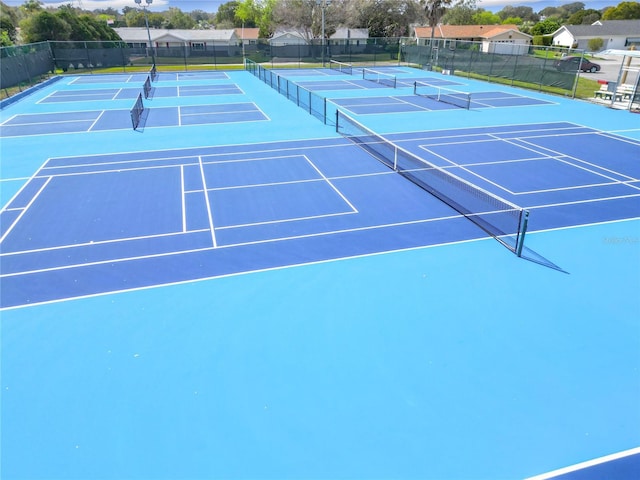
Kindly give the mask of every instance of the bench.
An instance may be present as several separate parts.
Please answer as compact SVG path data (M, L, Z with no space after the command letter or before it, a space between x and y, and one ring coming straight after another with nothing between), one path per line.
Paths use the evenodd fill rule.
M609 89L608 91L608 86L606 83L602 83L604 84L601 84L600 89L594 92L594 98L605 98L605 95L610 94Z
M630 84L622 84L616 91L616 96L620 95L622 100L626 100L630 99L633 94L634 86Z
M602 84L599 90L594 92L594 98L599 99L606 100L620 101L629 100L633 94L634 87L630 84L622 84L614 91L609 90L608 84Z

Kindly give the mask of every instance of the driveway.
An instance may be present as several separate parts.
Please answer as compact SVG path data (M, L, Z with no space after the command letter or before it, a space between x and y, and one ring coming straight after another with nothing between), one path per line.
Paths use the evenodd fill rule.
M609 82L614 82L618 81L618 77L622 66L623 57L610 55L601 55L595 54L591 60L601 66L601 71L594 73L580 73L581 77L596 80L601 80ZM634 58L634 66L638 60Z

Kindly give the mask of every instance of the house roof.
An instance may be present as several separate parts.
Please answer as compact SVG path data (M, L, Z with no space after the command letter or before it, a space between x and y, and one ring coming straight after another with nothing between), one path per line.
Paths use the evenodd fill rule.
M260 28L236 28L235 33L238 38L245 40L256 40L259 38L259 34Z
M304 40L306 43L306 40L302 33L299 32L294 30L277 30L272 36L271 38L274 39L282 37L291 38L295 37Z
M519 31L518 25L437 25L434 30L434 38L444 38L467 39L478 38L489 39L509 31L515 32L523 36L529 36ZM430 38L432 28L428 27L416 27L415 31L417 38Z
M114 29L124 42L144 43L148 42L148 35L151 37L151 41L154 42L168 37L185 42L194 41L210 41L219 40L217 41L231 40L235 35L234 30L194 29L149 29L149 33L147 33L147 29L143 27L123 27Z
M564 25L554 33L554 35L564 29L568 31L574 38L583 37L606 36L640 35L640 20L611 20L609 21L598 21L591 25Z
M359 29L353 29L341 27L342 28L338 28L334 34L329 37L332 39L369 39L369 32L367 28Z

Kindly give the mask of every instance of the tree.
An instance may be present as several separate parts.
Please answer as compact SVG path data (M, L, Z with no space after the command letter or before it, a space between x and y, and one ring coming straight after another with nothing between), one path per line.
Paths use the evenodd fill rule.
M393 37L408 36L410 24L420 17L421 11L419 4L411 0L374 0L367 2L360 2L359 7L359 27L369 29L369 35L373 37Z
M485 10L481 9L475 9L466 5L456 5L447 10L441 19L441 22L445 24L456 25L465 25L474 24L474 15L479 12Z
M316 2L312 0L280 0L274 5L273 14L273 19L275 24L288 28L293 29L301 35L308 41L314 38L313 27L314 10L316 7Z
M555 7L546 7L539 12L540 17L545 17L546 19L553 18L558 18L560 17L562 13L560 9Z
M119 41L120 39L116 32L103 21L90 14L84 13L78 14L79 10L75 9L69 5L64 5L53 13L47 10L42 10L21 21L22 34L26 42L31 43L49 40L60 41L70 40L75 41Z
M223 4L221 4L218 8L215 18L216 25L223 23L234 25L235 21L235 13L238 7L240 2L233 0Z
M58 41L63 41L68 40L71 32L71 27L61 18L47 11L43 10L25 19L21 23L21 33L23 38L26 43L35 43L49 40Z
M453 3L453 0L422 0L423 2L425 14L429 25L432 29L437 26L440 20L444 15L449 7L451 7Z
M567 17L578 12L585 9L585 4L581 2L574 2L572 3L563 5L559 8L563 13Z
M507 25L521 25L524 23L522 18L518 17L506 17L502 22L502 24Z
M510 6L506 6L500 11L496 14L502 19L503 23L507 24L506 20L509 18L521 18L523 22L532 22L536 23L540 20L540 16L534 12L531 7L521 6L516 7Z
M70 5L64 5L58 9L58 10L54 15L67 24L69 31L67 39L75 41L92 40L99 36L89 21L82 21Z
M257 20L260 15L260 11L259 6L255 4L253 0L245 0L239 4L235 12L235 20L239 22L243 26L251 28L255 28L257 24Z
M538 23L531 28L531 35L548 35L554 32L560 28L560 23L555 19L551 18Z
M501 20L499 16L489 11L482 11L473 15L473 24L480 25L493 25L500 24Z
M0 46L4 47L13 45L13 41L10 38L6 30L0 30Z
M602 20L623 20L640 19L640 2L622 2L616 7L612 7L608 9L604 12L602 16Z
M37 0L27 0L21 5L20 9L24 11L27 15L36 13L43 10L43 5L41 1Z
M170 7L167 12L163 15L164 19L162 26L168 29L191 29L195 27L195 22L192 17L184 13L178 8L174 7Z
M590 51L595 52L600 51L602 48L604 44L604 40L601 38L592 38L588 40L588 44L587 44Z
M269 38L273 33L273 11L277 0L267 0L263 2L260 17L257 22L260 29L260 36L264 38Z
M16 42L17 34L16 25L18 25L18 20L17 15L14 9L0 2L0 35L2 35L2 46L12 45Z
M601 14L599 11L592 9L587 9L576 12L567 19L566 23L572 25L579 25L583 24L590 25L592 24L601 18Z

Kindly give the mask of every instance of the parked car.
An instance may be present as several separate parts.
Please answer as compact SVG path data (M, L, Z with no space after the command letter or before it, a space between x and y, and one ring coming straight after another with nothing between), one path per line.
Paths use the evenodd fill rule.
M583 72L587 72L594 73L600 71L601 66L586 59L579 57L564 57L558 60L554 63L554 67L559 71L576 71L579 69Z

